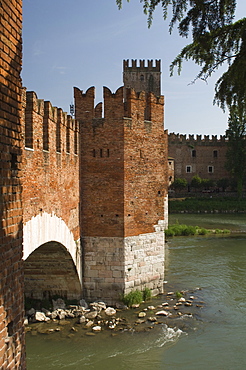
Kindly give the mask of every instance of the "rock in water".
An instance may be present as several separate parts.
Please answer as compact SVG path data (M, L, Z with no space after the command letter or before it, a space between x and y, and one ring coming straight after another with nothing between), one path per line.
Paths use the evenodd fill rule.
M170 314L166 311L163 310L161 311L156 312L156 315L168 316Z
M146 316L146 312L140 312L138 315L139 318L145 317Z
M105 311L105 314L108 316L112 316L116 314L116 310L113 308L112 307L108 307Z
M88 319L92 319L96 318L96 317L98 313L97 311L92 311L90 312L89 312L84 316Z
M92 327L93 332L97 332L101 331L101 326L97 325L99 326L96 326Z
M46 317L44 313L42 312L37 311L35 314L35 320L41 322L46 321L47 318Z

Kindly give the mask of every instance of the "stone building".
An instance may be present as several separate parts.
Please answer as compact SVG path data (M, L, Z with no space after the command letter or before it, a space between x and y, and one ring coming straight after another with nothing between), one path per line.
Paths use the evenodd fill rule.
M197 135L196 138L192 135L187 136L173 133L168 134L168 155L174 159L174 178L183 178L190 182L193 176L197 175L203 179L218 180L224 178L229 178L229 173L225 168L227 145L227 140L224 135L219 138L216 136L213 137Z
M1 53L0 58L1 62L0 127L0 211L1 215L0 240L0 366L1 370L10 369L25 370L25 351L23 322L24 318L22 252L22 237L23 233L22 222L22 216L21 161L22 137L20 120L21 116L21 80L20 76L22 61L22 0L16 0L8 1L4 0L1 3Z

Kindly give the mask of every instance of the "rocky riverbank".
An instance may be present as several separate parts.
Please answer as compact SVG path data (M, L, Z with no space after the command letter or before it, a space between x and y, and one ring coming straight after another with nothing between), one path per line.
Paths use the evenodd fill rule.
M87 304L83 299L79 305L71 305L67 307L62 299L53 300L53 311L45 309L38 311L32 308L26 312L26 320L25 318L26 331L32 335L45 334L59 334L63 336L73 336L77 333L81 335L93 336L101 332L107 332L114 335L122 331L139 332L152 330L158 325L167 324L168 326L182 328L184 324L184 318L191 318L198 315L199 311L204 305L199 296L199 288L193 291L169 292L160 296L153 298L149 302L144 302L140 305L135 305L131 308L121 305L114 307L107 307L104 302L94 302Z

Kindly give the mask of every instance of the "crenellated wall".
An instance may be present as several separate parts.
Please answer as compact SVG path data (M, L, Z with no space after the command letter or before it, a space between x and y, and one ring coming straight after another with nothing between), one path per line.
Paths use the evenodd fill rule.
M79 131L78 122L60 108L53 107L51 103L38 98L35 92L23 90L22 101L23 105L22 126L24 138L22 185L23 189L22 197L24 233L25 281L25 294L40 299L57 294L62 291L65 297L81 297L81 287L78 280L81 276L80 245L79 204ZM41 246L50 245L50 259L54 246L50 242L60 243L69 253L77 269L78 279L74 273L73 290L69 281L67 285L71 287L67 289L64 283L64 277L61 278L62 271L59 267L55 267L56 262L50 261L50 278L46 286L47 291L43 292L42 266L38 268L38 260L35 264L36 268L36 274L27 259L29 255Z
M192 135L170 133L169 136L169 141L171 144L175 144L180 143L187 144L202 145L207 145L211 144L212 146L217 144L220 145L220 144L224 145L227 140L224 134L219 136L221 137L217 138L217 135L212 135L210 138L210 135L196 135L192 134Z
M227 138L222 134L218 139L216 135L209 136L209 135L201 136L203 135L185 135L170 133L168 136L168 155L174 159L174 178L185 178L189 183L194 175L199 175L201 178L206 179L217 180L230 177L228 172L225 168L227 145Z
M80 121L81 135L81 155L80 178L81 200L81 218L84 285L85 293L89 299L102 298L109 302L114 302L118 300L121 293L130 291L133 287L142 289L146 285L156 293L162 291L163 287L164 267L164 200L167 195L167 138L164 132L163 115L164 97L157 97L151 93L142 92L138 93L132 89L119 88L114 94L104 86L103 118L101 114L102 104L94 108L94 96L95 90L93 86L85 93L77 88L74 89L75 105L75 117ZM124 89L127 93L124 100ZM130 260L133 266L129 267Z

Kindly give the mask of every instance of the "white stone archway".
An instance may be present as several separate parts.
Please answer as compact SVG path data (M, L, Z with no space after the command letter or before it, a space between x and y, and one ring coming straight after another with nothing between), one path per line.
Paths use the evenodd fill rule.
M23 225L23 259L26 260L30 254L42 245L51 241L57 242L65 246L67 250L70 254L76 267L79 278L82 284L81 259L80 242L74 240L73 233L69 229L65 222L61 218L57 217L54 213L50 214L43 212L36 216L31 218L28 222Z

